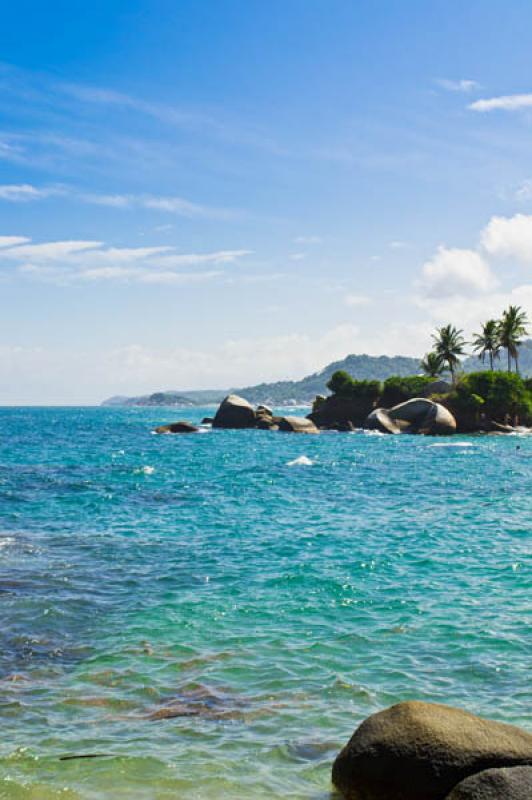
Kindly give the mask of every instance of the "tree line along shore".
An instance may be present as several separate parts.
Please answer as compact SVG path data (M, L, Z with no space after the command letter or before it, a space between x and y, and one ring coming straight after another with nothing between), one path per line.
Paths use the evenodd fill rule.
M308 417L280 416L263 404L255 408L244 398L233 394L223 400L214 417L203 420L215 428L247 428L304 433L317 433L321 430L350 431L361 428L393 434L404 433L442 434L484 432L489 433L507 433L532 428L532 378L522 378L519 373L519 351L529 323L520 306L510 306L498 320L489 319L471 341L473 351L482 363L488 362L489 368L467 373L461 371L462 358L467 355L467 344L462 331L450 324L437 329L433 336L433 348L420 362L420 374L405 376L392 376L384 380L357 380L344 370L334 372L326 385L330 395L317 395ZM190 433L199 430L196 426L180 421L157 427L157 433ZM495 369L500 365L500 354L506 351L506 369Z

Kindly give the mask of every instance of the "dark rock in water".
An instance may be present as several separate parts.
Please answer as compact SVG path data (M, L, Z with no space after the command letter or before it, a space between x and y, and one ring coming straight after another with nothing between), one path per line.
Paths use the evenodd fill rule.
M492 767L507 767L532 763L532 735L516 727L480 718L467 712L438 704L410 701L393 706L371 716L362 723L333 763L332 781L348 800L443 800L458 783L473 774Z
M201 424L208 424L212 425L213 421L213 418L211 417L204 417L201 422Z
M273 430L278 430L278 419L274 419L272 410L266 406L260 404L255 411L256 426L258 429Z
M256 418L254 409L248 401L236 395L228 395L222 402L217 411L212 423L213 428L236 429L252 428L255 427Z
M303 417L288 416L279 418L279 430L284 432L307 433L315 434L320 433L318 429L310 419Z
M277 421L272 417L257 417L256 424L256 429L267 430L279 430L279 426Z
M325 430L329 430L341 432L352 432L356 430L355 425L350 421L344 421L340 422L335 422L327 426Z
M180 421L168 424L157 427L154 431L158 434L166 434L189 433L193 433L198 432L199 429L191 423L184 421Z
M506 768L490 769L471 776L460 783L451 791L446 800L532 800L532 766L518 766Z
M232 695L216 691L201 685L191 688L185 688L174 698L168 702L164 706L149 714L147 719L156 720L170 719L178 717L199 716L210 719L240 718L246 705L243 700Z
M501 423L494 421L489 421L489 428L492 432L503 433L516 433L517 429L509 424Z

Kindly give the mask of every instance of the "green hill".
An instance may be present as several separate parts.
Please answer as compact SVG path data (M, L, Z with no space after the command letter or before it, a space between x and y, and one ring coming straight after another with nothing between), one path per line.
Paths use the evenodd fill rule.
M392 375L405 376L420 373L419 358L400 356L373 356L352 354L341 360L329 364L325 368L298 381L281 381L225 390L171 391L159 392L139 397L115 397L105 401L103 405L125 405L158 406L172 405L178 407L211 405L219 403L229 391L236 392L254 404L264 403L270 405L310 403L317 394L327 394L326 384L336 370L345 370L354 378L360 380L384 380ZM520 371L523 376L532 376L532 338L524 342L520 350ZM476 356L470 356L463 361L463 371L470 372L482 369L482 364ZM505 370L506 365L506 355L504 351L495 367Z

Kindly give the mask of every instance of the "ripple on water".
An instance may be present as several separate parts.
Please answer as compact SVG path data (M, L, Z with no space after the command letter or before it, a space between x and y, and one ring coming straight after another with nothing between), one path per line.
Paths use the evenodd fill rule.
M529 521L532 508L532 439L495 437L462 437L458 440L340 434L306 438L303 457L300 436L259 436L253 431L216 431L201 437L153 437L149 430L173 417L162 409L2 409L0 420L10 434L0 438L0 597L3 624L0 633L0 682L1 686L0 797L17 799L170 798L328 798L331 759L359 722L375 710L406 697L447 702L511 722L526 724L530 698L528 664L531 642L527 619L530 574ZM209 410L192 411L190 420L198 422Z

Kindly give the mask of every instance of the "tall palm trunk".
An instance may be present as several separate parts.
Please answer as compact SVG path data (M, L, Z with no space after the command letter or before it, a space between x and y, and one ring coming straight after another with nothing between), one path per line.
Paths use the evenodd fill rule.
M493 371L493 350L490 350L489 352L490 370Z
M510 350L508 347L507 352L507 358L508 368L508 372L511 372L511 357Z

